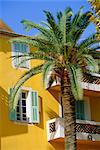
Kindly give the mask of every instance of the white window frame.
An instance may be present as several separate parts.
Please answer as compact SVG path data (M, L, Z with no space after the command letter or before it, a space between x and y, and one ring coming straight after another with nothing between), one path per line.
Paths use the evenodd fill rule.
M22 107L21 110L21 114L20 112L21 118L21 120L17 120L17 115L16 117L16 121L22 123L30 123L31 119L30 115L31 117L31 99L30 101L31 98L30 93L32 90L32 88L25 87L21 87L22 93L24 91L28 92L28 95L26 101L26 114L27 120L22 120ZM21 107L21 101L23 100L19 100L20 105Z
M34 124L32 118L33 118L32 113L33 115L33 110L31 108L32 104L31 95L32 97L31 92L33 91L38 93L38 91L31 89L33 88L27 87L21 87L22 92L23 91L27 91L28 92L28 96L26 100L26 117L29 119L25 121L21 120L18 120L16 119L17 122L30 124ZM39 104L38 106L38 111L39 109ZM38 115L39 118L38 119L41 117L39 116ZM38 96L38 95L37 94L37 96ZM39 103L39 100L38 101ZM22 115L22 114L21 113L21 115ZM38 123L38 122L37 121L37 123Z
M17 118L17 117L16 115L16 120L21 122L28 122L27 117L27 110L25 114L26 114L26 120L23 120L23 116L22 118L23 114L22 109L22 99L24 98L21 97L23 92L24 92L24 90L22 90L22 91L19 102L19 108L20 112L19 110L20 117L19 121ZM25 107L26 107L26 111L27 109L27 103ZM26 93L29 91L25 91L25 94ZM25 99L26 101L28 100L26 99ZM17 110L15 111L17 112ZM17 113L15 114L17 115Z
M14 59L13 57L12 59L12 65L14 69L29 70L31 68L30 64L30 60L27 61L29 67L28 68L26 67L20 67L22 66L16 67L14 64L13 58ZM14 47L14 43L21 43L19 42L15 42L11 44L12 53L12 57L15 56ZM26 43L27 47L27 51L29 54L30 50L30 46L27 44ZM24 44L23 42L22 44ZM20 52L19 51L19 53L20 53Z

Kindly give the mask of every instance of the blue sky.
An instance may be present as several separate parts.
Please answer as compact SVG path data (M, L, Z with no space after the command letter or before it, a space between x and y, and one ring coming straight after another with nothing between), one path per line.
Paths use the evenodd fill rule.
M84 7L83 12L90 10L90 4L86 1L88 0L0 0L0 17L11 29L17 33L31 35L37 34L37 31L35 30L27 33L24 29L23 25L19 22L23 19L25 19L33 21L36 23L40 23L41 21L45 21L45 19L46 19L44 15L43 10L49 10L55 15L57 11L61 10L62 11L68 6L70 6L73 10L74 13L76 13L83 4ZM95 32L95 27L92 23L85 32L83 36L84 36L83 38L88 36L89 35L93 32Z

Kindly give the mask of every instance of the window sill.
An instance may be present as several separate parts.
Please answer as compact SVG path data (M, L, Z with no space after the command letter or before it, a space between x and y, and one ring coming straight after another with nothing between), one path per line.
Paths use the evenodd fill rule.
M19 67L13 66L14 69L23 71L28 70L30 70L30 66L29 68Z
M25 122L18 121L14 121L13 120L14 124L19 125L21 125L24 126L22 125L27 126L33 126L34 124L33 123Z

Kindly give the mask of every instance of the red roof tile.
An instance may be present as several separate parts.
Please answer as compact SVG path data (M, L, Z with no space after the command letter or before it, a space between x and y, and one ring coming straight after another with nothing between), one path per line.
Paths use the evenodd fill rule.
M0 30L11 32L13 32L13 30L9 27L0 19Z

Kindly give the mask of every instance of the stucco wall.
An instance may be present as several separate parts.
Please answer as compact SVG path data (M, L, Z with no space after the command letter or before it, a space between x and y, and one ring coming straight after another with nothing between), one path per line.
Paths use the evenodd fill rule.
M41 120L40 124L34 125L25 124L21 123L17 123L9 120L8 112L9 114L8 107L8 88L13 86L18 80L20 77L25 71L26 70L20 69L17 70L12 67L12 61L10 57L11 55L11 45L8 41L9 39L10 38L6 36L2 36L1 38L0 36L0 115L1 133L1 150L26 150L30 149L31 150L53 150L55 149L51 143L47 142L46 123L47 120L54 117L58 117L58 103L55 99L48 91L43 88L42 81L42 74L37 75L28 80L23 86L30 87L34 90L36 90L39 92L39 96L41 96L42 100L42 110L40 114L40 120ZM41 64L41 61L35 61L30 64L35 66Z

